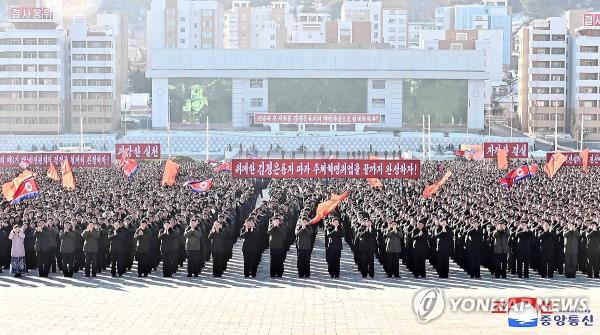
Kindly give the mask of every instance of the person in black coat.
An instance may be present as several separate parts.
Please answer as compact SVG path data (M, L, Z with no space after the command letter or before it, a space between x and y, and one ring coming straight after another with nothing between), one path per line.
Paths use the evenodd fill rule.
M269 227L267 232L269 236L270 262L270 277L281 277L284 271L285 249L286 233L283 225L279 217L273 217L270 222Z
M342 247L342 239L344 235L343 227L340 224L338 217L334 217L329 224L328 223L325 230L326 248L326 259L328 266L328 272L331 278L339 278L340 270L340 262Z
M240 233L240 237L244 240L242 248L244 263L244 277L256 277L257 270L261 251L261 237L253 219L248 219L244 224L241 232Z
M50 269L50 242L51 234L45 222L40 220L34 233L35 242L34 247L36 252L38 273L39 277L48 277Z
M399 271L399 260L402 250L402 243L404 236L402 229L398 225L396 221L392 221L384 232L385 242L385 254L386 252L385 260L387 264L386 269L386 273L388 278L392 277L400 278Z
M412 231L412 240L414 260L413 265L413 274L415 278L421 277L425 279L426 275L425 263L427 255L429 251L429 239L427 231L424 227L424 223L418 220L416 228Z
M4 222L0 222L0 272L1 274L3 269L8 269L9 264L10 266L11 248L12 242L8 237L10 233L7 228L8 228L8 224L5 220Z
M576 274L578 258L579 247L580 241L580 235L574 223L568 223L567 229L564 233L564 244L565 266L565 278L575 278Z
M64 277L72 277L74 270L74 261L76 246L77 241L78 243L78 235L75 231L71 223L67 221L64 224L64 229L59 233L60 245L60 251L62 255L62 269Z
M37 266L36 254L34 248L35 244L34 231L30 228L28 224L25 224L25 238L24 240L26 270L32 269L35 269ZM47 228L49 232L52 227L48 226ZM49 253L50 261L53 254ZM50 240L48 237L48 243Z
M177 269L177 265L178 243L179 245L178 235L174 228L175 224L174 220L169 220L171 221L165 223L162 229L159 231L160 247L163 265L163 277L172 277Z
M543 226L543 231L539 237L540 259L540 274L542 278L553 278L554 268L554 257L556 253L557 243L557 239L556 234L550 230L550 226L546 221Z
M589 225L589 227L591 230L587 235L587 248L586 253L588 260L588 277L600 278L600 233L597 229L597 223L592 221Z
M372 221L370 219L366 219L363 223L363 225L359 228L357 236L359 245L359 249L360 257L359 255L361 274L365 279L368 274L370 278L374 278L374 258L376 247L376 239L377 233L372 225Z
M297 259L297 264L298 274L300 278L306 278L310 277L310 262L312 249L312 245L313 227L306 218L302 218L298 224L295 231L296 235Z
M439 226L436 229L435 235L434 237L436 245L436 258L437 256L436 268L439 278L448 278L449 268L449 259L453 249L454 237L451 228L447 226L447 223L445 219L442 219Z
M199 220L196 216L190 220L190 224L186 228L183 235L185 239L185 249L188 261L187 268L187 277L198 277L204 265L204 257L203 252L204 248L203 243L203 238L204 232L203 227L199 224Z
M114 222L113 229L108 238L110 245L110 251L111 273L112 277L116 277L118 275L120 278L124 274L126 269L127 255L127 233L125 229L119 222Z
M472 222L472 229L467 232L466 241L466 245L467 259L468 265L467 272L471 278L480 278L481 257L483 250L484 244L484 240L483 231L479 227L479 222Z
M519 278L529 278L529 268L531 260L531 255L534 249L535 237L533 233L529 231L528 226L526 222L521 222L520 227L521 230L516 234L516 241L517 263L517 274Z
M211 247L213 262L213 277L221 277L225 269L226 263L226 253L228 244L227 237L227 233L224 231L222 223L216 220L208 236L211 242Z
M136 246L136 258L138 262L138 277L148 277L146 276L151 273L152 265L150 254L150 247L152 236L152 231L148 227L148 223L146 219L143 219L140 223L140 225L134 234L134 238Z

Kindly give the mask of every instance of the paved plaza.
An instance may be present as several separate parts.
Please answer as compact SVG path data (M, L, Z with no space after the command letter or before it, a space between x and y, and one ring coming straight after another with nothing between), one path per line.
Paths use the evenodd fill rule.
M433 268L428 268L428 278L417 280L403 268L400 279L388 279L378 264L375 279L362 279L355 266L348 246L343 250L341 279L329 279L324 255L323 234L319 232L313 253L311 278L297 278L295 266L295 250L291 249L286 260L284 278L273 279L268 276L269 258L265 253L256 279L243 278L241 243L236 243L233 257L223 278L212 278L210 261L199 278L187 278L185 271L179 271L174 278L162 278L159 271L146 278L137 278L135 269L121 278L113 278L105 272L93 279L83 277L81 272L72 278L65 278L58 274L51 274L51 278L38 278L35 271L19 280L8 275L7 271L0 275L1 306L0 333L7 334L242 334L494 334L499 332L521 334L600 334L600 319L596 321L594 327L576 326L551 326L520 330L508 329L506 316L488 313L450 313L448 307L441 317L426 324L418 323L412 308L412 299L418 289L424 287L442 287L446 297L493 297L506 298L516 296L551 297L577 296L590 298L591 312L600 318L600 280L580 276L575 279L566 279L559 275L552 280L534 277L527 280L515 278L501 280L491 279L488 271L480 280L469 279L460 269L452 267L449 280L437 280Z

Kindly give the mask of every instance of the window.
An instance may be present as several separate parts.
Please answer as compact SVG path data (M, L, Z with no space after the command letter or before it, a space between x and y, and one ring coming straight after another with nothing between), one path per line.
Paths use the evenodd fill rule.
M33 51L24 51L23 54L23 58L29 58L27 59L37 58L37 52Z
M565 54L565 48L552 48L551 50L551 54Z
M561 35L563 34L559 35L552 35L552 41L565 41L565 35Z
M37 85L37 79L33 78L24 78L23 80L23 84L26 85Z
M579 62L579 66L598 66L598 60L596 59L580 59Z
M52 98L56 98L58 97L58 93L54 91L40 91L39 94L39 98L45 98L47 99ZM37 92L32 92L35 93Z
M250 101L250 106L254 108L262 107L263 105L263 99L261 98L251 98Z
M532 89L532 93L535 94L548 94L549 92L549 88L547 87L533 87Z
M185 33L185 29L183 26L181 29L180 27L180 32L183 33Z
M185 17L180 17L180 22L185 22Z
M37 117L24 117L24 124L37 124L38 122Z
M532 63L532 67L535 68L549 68L550 66L550 62L546 61L533 61Z
M565 66L565 62L563 61L552 61L551 63L551 67L554 68L564 68Z
M597 101L595 100L579 100L579 107L597 107Z
M593 93L598 93L598 88L596 87L579 87L579 93L590 93L595 94Z
M37 111L37 105L35 104L24 104L23 106L23 110L26 111Z
M40 50L39 54L39 58L56 58L58 57L57 52L41 52Z
M533 48L532 50L532 54L549 54L550 52L550 48Z
M86 68L84 67L73 67L72 69L72 73L86 73Z
M88 86L111 86L111 80L88 80Z
M534 34L533 37L533 41L550 41L550 35L546 34Z
M21 98L21 92L15 91L0 91L0 98Z
M86 86L86 80L84 79L75 79L72 81L72 85L75 86Z
M57 118L53 117L40 117L39 120L39 124L57 124Z
M92 41L88 42L88 48L111 48L112 45L110 41Z
M56 72L57 70L57 65L40 65L39 67L39 71L42 72Z
M27 39L29 38L24 38L23 41L23 45L37 45L37 40L35 38Z
M462 44L460 43L451 43L451 47L450 50L462 50Z
M565 89L561 87L553 87L552 86L550 94L551 93L552 94L563 94L565 93Z
M72 60L75 61L85 61L86 59L86 55L84 54L73 54L72 56Z
M39 85L57 85L58 83L57 79L55 78L40 78L39 81Z
M386 81L384 80L372 80L372 88L375 89L385 89L386 83Z
M39 45L57 45L58 41L58 40L54 38L50 38L42 39L40 37L39 41Z
M86 42L84 41L73 41L72 44L72 48L85 48L86 46Z
M82 92L74 92L73 95L73 100L81 100L86 98L86 93Z
M88 73L112 73L112 68L110 67L88 67L87 70Z
M54 104L40 104L39 106L39 110L42 111L58 111L58 105Z
M597 115L595 114L583 114L576 117L577 120L581 120L582 117L584 121L596 121L597 119Z
M594 53L598 53L598 46L580 46L580 52Z
M371 102L372 107L377 108L384 108L385 106L385 99L383 98L373 98Z
M549 81L550 79L550 75L548 74L532 74L532 81Z
M598 78L598 74L596 73L580 73L579 75L579 79L582 80L597 80Z
M565 76L561 74L554 74L551 76L551 80L554 81L563 81L565 80Z
M0 66L0 70L3 71L16 71L20 72L21 70L21 65L3 65L5 66ZM35 68L35 65L34 66Z
M461 41L466 41L467 39L467 33L456 33L456 40Z
M89 54L87 58L88 58L88 61L111 61L112 58L110 54Z
M38 96L38 92L34 91L25 91L24 94L24 98L37 98ZM40 97L41 98L42 98L41 94Z
M198 28L198 24L196 23L194 23L194 28Z
M250 79L250 88L263 88L263 79Z

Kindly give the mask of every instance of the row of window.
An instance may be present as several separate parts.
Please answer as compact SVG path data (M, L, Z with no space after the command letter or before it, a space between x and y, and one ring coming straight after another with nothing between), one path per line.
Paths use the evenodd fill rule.
M112 55L110 54L73 54L72 56L72 60L75 61L111 61L112 59Z
M599 49L599 47L597 46L582 46L584 45L580 46L580 52L593 53L598 53Z
M565 88L561 87L532 87L531 89L531 93L536 94L564 94L565 92Z
M17 99L22 98L46 98L44 99L53 98L58 98L58 92L52 91L23 91L25 92L17 91L0 91L0 98L13 98Z
M563 100L534 100L536 101L532 101L532 107L564 107L565 105L565 101Z
M27 64L23 65L19 64L13 64L9 65L0 65L0 72L6 71L15 72L56 72L59 66L55 65L43 65Z
M58 58L58 53L53 51L38 51L40 52L34 51L7 51L5 52L0 52L0 58L11 58L22 59L20 58L29 59L33 59L37 58L44 59L54 59Z
M561 74L532 74L531 80L534 81L564 81L565 79L565 75Z
M98 117L83 117L82 119L82 123L85 124L103 124L112 123L113 119L108 117L104 118ZM78 117L73 117L72 122L75 126L80 124L80 118Z
M565 54L566 50L565 48L548 48L550 47L545 48L541 48L537 47L539 48L532 48L532 54Z
M578 106L583 108L598 107L598 101L596 100L579 100L578 102Z
M535 68L565 68L565 62L563 61L532 61L532 67Z
M0 117L0 124L30 124L28 125L35 124L58 124L58 117Z
M73 79L72 82L72 86L111 86L112 84L112 80L108 79L91 79L87 80L83 79Z
M72 48L111 48L112 46L112 42L108 41L73 41L72 44Z
M112 73L112 68L110 67L73 67L72 69L72 73Z
M55 38L38 38L40 39L34 38L5 38L0 40L0 45L57 45L59 41Z
M0 85L58 85L58 78L0 78Z
M555 116L558 116L558 121L564 121L565 117L564 118L564 114L557 114L559 115L552 113L536 113L533 115L533 119L537 121L553 121L555 120Z
M77 104L77 101L73 101L72 110L75 112L111 112L113 106L109 105L81 105Z
M566 38L564 34L552 34L554 35L546 34L533 34L533 38L532 36L533 41L565 41Z
M72 93L73 100L92 99L100 100L105 99L107 100L112 99L112 93L110 92L76 92Z
M29 111L58 111L58 104L22 104L24 105L18 104L0 104L0 111L14 112Z

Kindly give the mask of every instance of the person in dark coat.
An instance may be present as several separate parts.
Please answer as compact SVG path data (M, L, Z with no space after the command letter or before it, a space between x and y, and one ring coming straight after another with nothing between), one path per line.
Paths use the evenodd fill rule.
M553 278L554 270L554 255L556 254L557 240L556 234L550 230L550 226L546 221L543 226L543 231L539 237L540 259L540 274L542 278Z
M187 277L198 277L204 265L204 257L203 252L204 246L202 245L204 232L202 226L200 225L197 217L193 217L184 232L185 242L185 249L187 256L188 263L187 264Z
M480 278L481 258L484 248L484 240L483 231L479 227L479 222L472 222L472 229L469 230L466 235L466 248L468 267L467 273L469 274L471 278Z
M165 223L163 229L160 230L159 234L160 244L160 248L163 264L163 277L172 277L177 269L177 257L178 251L177 247L179 243L177 233L174 228L174 220L169 220L171 221Z
M580 235L576 228L575 224L571 223L568 223L567 230L564 234L564 244L565 266L565 278L575 278L576 274L579 248Z
M359 257L361 274L363 278L367 278L367 274L370 278L374 278L374 258L377 245L376 240L377 233L374 228L370 219L366 219L363 223L363 225L359 228L357 236L358 240Z
M66 221L64 224L64 229L59 233L60 247L60 251L62 255L62 269L64 277L72 277L74 270L74 261L76 246L78 240L78 236L70 222Z
M331 278L339 278L340 270L340 263L342 247L342 239L344 235L344 230L337 217L334 217L331 221L327 226L325 230L326 248L326 259L328 266L328 272Z
M451 228L447 226L447 221L444 219L442 219L439 226L437 227L434 238L436 245L436 256L437 260L436 265L436 269L438 273L439 278L448 278L449 268L449 258L453 251L454 236Z
M588 261L588 277L600 278L600 233L597 229L597 223L592 221L589 225L589 227L591 230L587 235L587 246L586 253Z
M295 231L296 235L297 261L298 276L301 278L306 278L310 277L310 263L312 248L312 242L313 228L306 218L301 218L301 219L297 226Z
M48 277L50 269L50 243L49 239L52 237L50 232L45 222L40 220L34 233L35 242L34 247L36 252L37 260L38 275L41 277Z
M127 255L127 232L125 228L119 222L115 222L111 233L108 238L110 245L110 250L111 272L112 277L116 277L118 275L120 278L124 274L126 269Z
M147 277L150 273L152 268L152 264L150 254L150 248L152 236L152 232L150 228L148 228L148 222L146 219L142 219L138 228L134 234L134 238L136 246L136 258L138 262L138 277Z
M397 221L392 221L389 227L384 231L385 243L385 249L386 255L385 259L387 264L386 268L387 270L387 277L390 278L391 277L400 278L399 271L399 260L402 250L402 243L404 236L402 229L398 225Z
M413 274L415 278L421 277L425 279L426 275L425 263L429 250L429 237L427 231L424 227L424 223L422 221L418 221L415 228L412 232L412 242L414 259L413 266Z
M261 250L261 239L259 229L256 228L255 221L252 219L248 219L244 224L240 233L240 237L244 240L242 247L244 266L244 277L251 277L255 278L256 276Z
M58 237L59 233L59 229L56 225L54 220L48 219L48 228L50 232L51 236L49 240L50 244L50 267L52 273L57 273L57 268L62 271L62 260L59 255L60 255L58 247L58 243L59 239Z
M89 223L86 229L82 233L81 235L84 241L83 250L85 254L85 276L88 277L90 276L90 269L92 277L96 277L98 269L98 252L99 248L98 246L100 235L100 231L98 228L97 224Z
M517 242L516 246L517 258L517 275L521 278L529 278L529 269L531 260L531 256L533 252L535 243L535 237L533 233L528 228L527 222L521 222L520 227L520 231L516 235Z
M284 246L285 248L286 233L280 218L278 217L273 217L270 222L269 227L267 232L269 236L270 262L270 277L282 277L284 270L285 251Z
M3 269L10 265L11 249L11 241L9 238L10 232L6 231L8 226L7 222L0 222L0 272L1 274Z
M25 251L26 257L25 255L26 269L28 270L37 268L37 262L35 248L35 242L34 231L30 228L28 224L25 224L25 238L24 243ZM52 246L51 239L47 239L50 244L50 249ZM48 229L51 233L51 228L52 227L48 226ZM50 262L52 255L50 253Z
M497 225L496 230L493 234L493 243L494 265L494 272L495 278L506 278L507 263L507 259L509 252L509 234L506 230L506 225L504 222Z
M228 243L227 239L227 235L223 228L222 223L218 221L215 221L210 231L208 236L211 242L211 249L213 261L213 277L221 277L225 269L226 261L226 251Z

